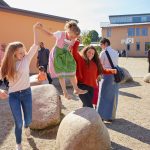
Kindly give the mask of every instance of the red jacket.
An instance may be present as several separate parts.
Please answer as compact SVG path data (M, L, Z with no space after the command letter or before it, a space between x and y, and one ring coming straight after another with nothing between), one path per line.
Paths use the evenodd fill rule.
M78 50L79 42L80 41L76 41L74 45L72 50L72 54L77 64L76 74L78 82L93 87L97 87L97 81L96 81L99 74L98 75L98 70L97 66L93 60L92 59L88 65L87 64L84 58L80 55ZM112 69L106 69L102 68L102 73L105 74L113 74L113 73Z

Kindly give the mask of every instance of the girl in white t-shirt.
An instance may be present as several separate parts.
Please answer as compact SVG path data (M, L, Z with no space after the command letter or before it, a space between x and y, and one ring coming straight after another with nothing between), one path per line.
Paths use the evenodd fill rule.
M32 120L32 98L30 85L29 78L29 66L32 59L38 49L38 41L37 30L41 25L42 24L38 23L33 26L34 38L34 42L29 51L27 53L24 46L21 42L17 42L9 43L6 49L2 63L1 68L1 72L2 78L8 77L7 78L9 81L9 91L8 89L9 97L9 104L11 109L15 124L15 128L16 144L17 142L16 148L17 150L21 150L22 148L21 144L22 138L22 128L23 124L22 117L22 113L21 109L22 107L24 117L24 121L25 133L28 138L30 135L30 131L29 126Z

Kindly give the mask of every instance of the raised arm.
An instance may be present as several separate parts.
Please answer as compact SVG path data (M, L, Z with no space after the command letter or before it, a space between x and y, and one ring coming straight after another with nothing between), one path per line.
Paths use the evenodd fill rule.
M40 32L41 31L45 34L49 36L53 36L53 33L49 31L45 28L43 26L40 28Z
M30 62L31 60L37 51L38 49L38 41L39 43L38 38L38 30L43 26L39 23L36 23L33 27L34 43L33 44L29 50L27 54L27 57Z
M75 60L81 59L79 58L81 57L78 51L78 49L80 42L77 40L76 40L72 48L72 54Z

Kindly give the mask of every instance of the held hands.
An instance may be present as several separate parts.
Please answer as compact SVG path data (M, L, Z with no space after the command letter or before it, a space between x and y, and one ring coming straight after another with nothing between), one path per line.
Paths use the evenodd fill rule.
M113 73L116 74L117 74L117 69L112 69L114 70Z
M37 23L33 25L33 29L39 29L43 28L43 25L41 23L37 22Z
M80 35L75 39L80 42L82 41L82 37Z
M0 99L7 99L8 97L8 95L6 91L5 90L1 90L0 88Z

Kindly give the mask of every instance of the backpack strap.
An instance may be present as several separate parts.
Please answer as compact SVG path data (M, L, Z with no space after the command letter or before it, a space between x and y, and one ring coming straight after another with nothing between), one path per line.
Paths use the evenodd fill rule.
M105 52L109 61L112 68L115 68L111 58L107 50Z

